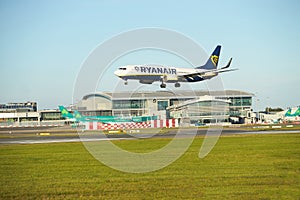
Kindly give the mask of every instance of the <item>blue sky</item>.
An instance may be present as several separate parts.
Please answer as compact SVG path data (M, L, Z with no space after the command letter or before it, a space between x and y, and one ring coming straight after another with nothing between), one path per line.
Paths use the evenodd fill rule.
M56 108L58 104L68 105L72 103L73 86L81 66L91 51L103 42L120 33L134 29L146 27L158 27L177 31L191 38L200 44L209 54L218 43L223 45L220 61L221 66L226 64L230 57L233 57L232 67L240 68L235 72L222 74L222 78L225 89L233 89L247 91L255 94L254 103L256 108L262 109L268 106L285 108L300 105L299 79L300 69L298 58L300 54L300 24L299 1L183 1L179 3L172 1L67 1L34 1L0 0L0 44L0 76L0 103L12 102L37 101L40 108ZM101 90L108 92L111 88L111 83L101 85ZM175 65L178 60L174 59L172 63L166 63ZM117 77L111 76L111 80L118 81Z

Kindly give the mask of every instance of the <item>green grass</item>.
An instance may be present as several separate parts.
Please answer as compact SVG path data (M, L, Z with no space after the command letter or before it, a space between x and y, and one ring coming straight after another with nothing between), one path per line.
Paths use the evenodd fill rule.
M144 174L133 174L116 171L100 163L89 154L81 143L36 144L32 145L0 145L1 164L0 169L1 180L0 185L0 199L124 199L208 199L300 199L300 134L275 134L273 135L246 135L221 137L211 153L203 159L199 159L198 155L203 138L196 138L187 152L179 159L167 167L158 171ZM148 139L133 141L115 141L114 143L123 148L137 152L148 152L169 143L169 139Z

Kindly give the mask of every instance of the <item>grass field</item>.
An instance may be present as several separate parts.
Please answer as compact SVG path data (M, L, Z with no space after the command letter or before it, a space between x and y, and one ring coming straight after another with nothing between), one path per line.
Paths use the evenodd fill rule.
M89 199L202 199L300 199L300 132L299 134L249 135L237 135L221 137L211 153L203 159L197 158L203 138L196 138L186 153L179 159L167 167L155 172L140 174L132 174L116 171L100 163L89 154L81 143L66 143L23 145L0 145L1 163L0 169L1 179L1 190L0 199L75 199L80 198ZM145 151L150 151L167 143L171 139L145 139L132 141L115 141L116 144L123 148L138 152Z

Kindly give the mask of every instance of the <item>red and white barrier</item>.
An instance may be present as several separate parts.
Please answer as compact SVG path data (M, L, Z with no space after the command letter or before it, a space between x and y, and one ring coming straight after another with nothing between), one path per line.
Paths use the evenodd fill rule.
M131 129L144 128L148 128L150 127L150 123L148 122L136 123L132 122L119 124L106 124L99 122L85 122L84 125L86 130L109 130L126 129Z
M165 128L163 127L170 128L177 127L179 126L178 119L163 119L159 120L151 120L151 127L154 128Z
M85 130L109 130L126 129L130 129L149 128L164 128L164 127L168 128L177 127L179 126L178 121L178 119L166 119L162 120L153 120L146 122L132 122L113 124L106 124L99 122L86 122L84 123L85 127Z

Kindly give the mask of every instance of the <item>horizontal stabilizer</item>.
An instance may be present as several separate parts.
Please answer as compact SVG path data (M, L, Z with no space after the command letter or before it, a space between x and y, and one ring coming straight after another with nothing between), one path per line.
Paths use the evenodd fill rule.
M218 70L218 73L228 72L233 71L239 70L236 68L234 69L224 69L226 70L222 69Z

